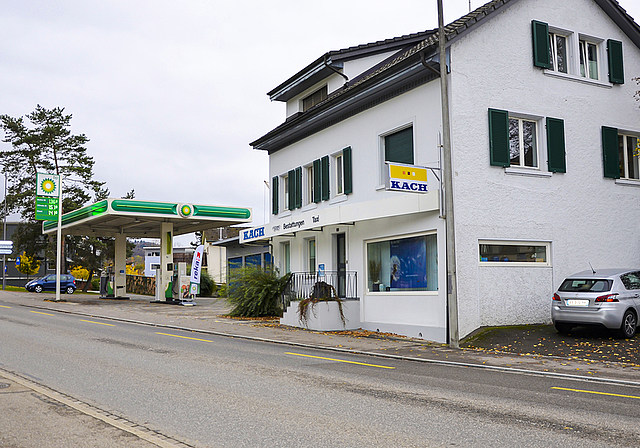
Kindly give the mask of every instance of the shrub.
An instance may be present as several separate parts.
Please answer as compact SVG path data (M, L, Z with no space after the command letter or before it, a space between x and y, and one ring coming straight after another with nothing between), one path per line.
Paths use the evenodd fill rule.
M94 277L91 281L91 290L95 291L99 291L100 289L100 278L98 278Z
M210 297L217 291L217 286L206 270L202 270L200 274L200 297Z
M234 307L229 316L246 317L257 317L278 316L282 314L281 301L282 293L291 275L289 274L279 277L277 271L270 269L265 270L259 267L246 267L231 270L228 276L228 283L224 287L222 293L226 293L227 299Z

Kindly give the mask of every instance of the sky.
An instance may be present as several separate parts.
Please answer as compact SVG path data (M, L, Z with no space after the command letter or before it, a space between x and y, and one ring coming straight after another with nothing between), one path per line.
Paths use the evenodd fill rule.
M266 93L328 51L437 28L437 0L354 1L350 0L326 0L319 2L280 0L258 1L184 0L179 2L160 0L0 0L0 113L18 117L32 112L38 104L48 109L62 106L67 114L73 114L71 132L88 136L88 153L95 161L95 179L106 182L112 197L121 197L134 188L137 199L145 200L246 207L252 208L255 226L268 221L268 189L264 182L269 179L267 153L253 150L248 144L285 121L285 104L270 101ZM445 24L484 4L485 0L444 0ZM640 0L618 0L633 18L640 19Z

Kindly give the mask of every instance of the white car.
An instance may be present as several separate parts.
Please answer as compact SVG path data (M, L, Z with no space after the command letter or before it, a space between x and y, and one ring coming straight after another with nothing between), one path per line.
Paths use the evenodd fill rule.
M617 336L624 338L630 338L635 335L638 323L638 317L640 313L640 269L600 269L580 272L566 278L553 296L552 305L552 322L559 333L569 333L574 326L592 325L603 326L615 332Z

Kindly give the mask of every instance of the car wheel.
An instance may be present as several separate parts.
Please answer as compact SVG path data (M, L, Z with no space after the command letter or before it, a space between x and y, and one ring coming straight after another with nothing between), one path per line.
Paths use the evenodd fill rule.
M70 286L66 288L66 293L69 294L73 294L75 290L72 286Z
M566 334L570 332L572 330L573 326L565 323L560 323L556 322L554 325L557 331L562 334Z
M621 327L618 331L618 337L626 339L632 338L636 332L637 321L637 317L633 311L627 310L624 315L622 321Z
M41 285L37 285L34 287L34 291L37 293L41 293L43 291L43 287Z

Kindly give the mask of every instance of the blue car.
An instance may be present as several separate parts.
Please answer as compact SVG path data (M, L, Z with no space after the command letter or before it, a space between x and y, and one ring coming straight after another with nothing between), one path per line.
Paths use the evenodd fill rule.
M56 291L56 274L51 274L41 278L32 280L25 285L25 289L30 292L40 293L43 291ZM76 288L75 278L69 274L63 274L60 278L60 291L69 294L73 294Z

